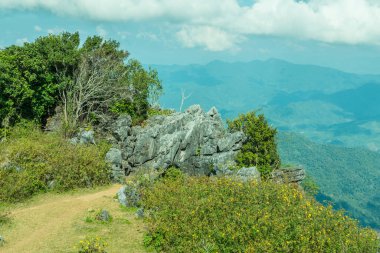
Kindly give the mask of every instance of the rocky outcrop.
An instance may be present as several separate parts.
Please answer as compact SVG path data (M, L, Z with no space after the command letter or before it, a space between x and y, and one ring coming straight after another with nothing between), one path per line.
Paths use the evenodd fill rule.
M121 152L122 158L121 166L127 172L141 168L166 168L174 166L191 175L196 175L209 174L213 169L213 165L223 164L234 160L236 153L241 149L244 138L243 132L230 133L226 130L219 114L215 107L206 113L204 113L199 105L194 105L189 108L183 113L174 113L168 116L155 116L147 120L144 126L131 126L131 121L129 116L120 117L113 126L113 135L117 141L117 145Z
M271 174L271 179L275 182L279 183L294 184L298 184L304 179L306 175L305 170L301 167L287 167L285 168L281 168L277 170L274 170Z

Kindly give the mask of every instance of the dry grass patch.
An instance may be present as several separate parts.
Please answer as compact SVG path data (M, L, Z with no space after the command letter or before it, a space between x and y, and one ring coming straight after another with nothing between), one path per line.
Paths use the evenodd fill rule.
M0 248L2 253L12 253L16 252L20 253L24 253L79 252L73 247L87 236L93 237L98 236L104 239L108 244L107 250L112 253L123 252L146 252L142 244L143 238L143 221L135 218L134 211L121 209L117 201L115 201L114 196L120 186L115 184L112 186L97 188L92 190L78 191L62 194L54 194L52 193L40 195L25 203L14 205L8 207L11 211L10 215L12 222L4 227L0 227L0 233L6 240L6 244ZM100 223L96 222L92 223L86 222L86 218L89 209L103 209L107 209L113 217L112 222L106 223Z

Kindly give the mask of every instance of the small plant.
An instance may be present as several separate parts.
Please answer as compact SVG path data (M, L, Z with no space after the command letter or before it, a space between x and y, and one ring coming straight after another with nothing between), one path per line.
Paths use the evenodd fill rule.
M195 152L196 156L201 156L201 153L202 149L199 145L197 149L196 150L196 154Z
M104 223L108 223L112 222L113 218L109 213L107 210L103 209L95 210L92 209L88 210L88 212L89 214L85 217L84 221L88 223L99 222Z
M103 209L101 210L100 210L96 213L95 218L96 220L106 223L111 222L113 218L109 213L107 210Z
M148 117L151 117L159 115L165 116L169 116L169 115L173 114L173 110L168 109L164 109L152 107L151 106L148 110Z
M0 211L0 228L1 226L2 225L8 223L10 221L9 212L6 212Z
M1 234L0 237L0 247L4 245L5 244L5 240L3 236Z
M83 240L80 241L78 247L78 253L106 253L108 252L104 249L107 247L107 243L101 238L100 237L96 237L94 238L87 238Z

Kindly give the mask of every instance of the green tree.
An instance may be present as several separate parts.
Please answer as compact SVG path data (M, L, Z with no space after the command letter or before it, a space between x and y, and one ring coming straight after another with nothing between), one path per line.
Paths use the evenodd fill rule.
M129 113L136 122L145 119L151 105L155 103L162 91L162 87L156 71L151 69L147 70L136 60L126 61L129 53L121 49L119 43L113 40L105 40L98 36L88 37L81 47L79 33L66 33L44 36L31 43L26 43L22 46L13 46L0 50L0 128L11 126L23 119L33 120L43 125L46 123L46 119L54 113L57 106L62 106L64 125L68 128L74 129L90 121L96 125L122 113Z
M238 166L243 167L256 166L261 173L263 177L268 176L271 171L280 167L280 159L277 151L276 136L277 130L269 125L263 114L256 115L256 112L251 112L239 115L236 119L227 121L228 126L231 131L241 131L245 134L246 138L240 151L237 155L236 160Z

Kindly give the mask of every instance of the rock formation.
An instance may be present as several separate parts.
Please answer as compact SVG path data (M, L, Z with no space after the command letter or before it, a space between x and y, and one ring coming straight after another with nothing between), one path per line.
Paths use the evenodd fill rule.
M155 116L147 120L143 126L131 126L131 120L129 116L120 117L115 123L113 127L113 134L117 142L117 147L121 152L122 160L120 166L127 172L142 168L167 168L171 166L177 167L189 174L194 175L201 175L208 174L213 170L213 166L227 163L233 161L237 152L241 149L244 138L244 134L240 132L231 133L226 130L219 114L214 107L205 114L199 105L193 105L183 113L174 113L168 116ZM113 167L118 168L118 167L113 161ZM111 152L115 153L117 151L113 150Z
M273 171L271 174L271 179L276 182L279 183L294 184L298 184L304 179L306 175L305 170L301 167L286 167Z

